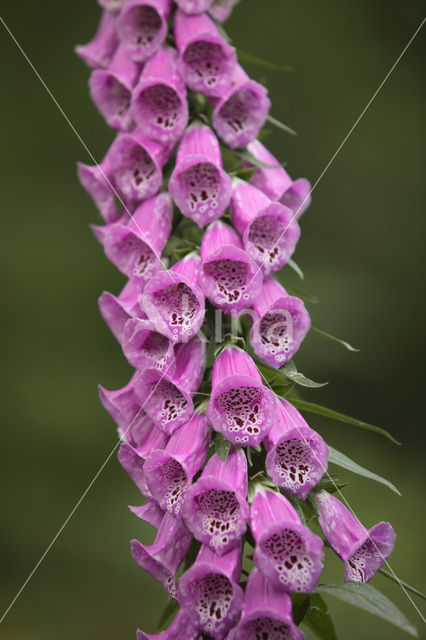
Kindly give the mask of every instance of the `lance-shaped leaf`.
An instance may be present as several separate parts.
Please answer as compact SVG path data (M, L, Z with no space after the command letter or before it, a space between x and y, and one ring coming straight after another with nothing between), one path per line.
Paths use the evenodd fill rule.
M297 136L297 132L292 129L277 119L270 115L268 115L266 119L269 122L276 127L289 134L293 136Z
M287 264L299 277L303 282L304 279L304 274L302 270L296 262L292 259L290 259L287 263Z
M310 599L310 606L303 620L304 623L322 640L337 640L334 624L328 611L327 605L323 598L318 594L313 594Z
M390 600L379 591L369 584L353 583L345 584L327 584L318 586L315 590L318 593L332 595L347 603L364 610L384 619L407 633L413 637L418 637L417 629L408 620L405 616Z
M294 362L291 361L279 369L284 375L285 377L302 386L312 388L319 388L327 385L328 382L323 383L319 383L312 380L308 378L298 371Z
M343 346L350 351L355 352L359 352L359 349L353 347L350 343L332 335L322 330L315 327L311 327L311 331L321 336L330 340L338 343Z
M300 399L291 397L289 399L295 407L303 411L307 411L313 413L345 423L353 425L366 430L372 431L381 435L388 439L395 444L400 445L402 444L397 440L388 432L384 429L351 417L345 414L333 410L315 403L308 402Z
M303 291L298 288L288 285L284 283L282 277L280 277L281 272L278 272L278 279L285 288L288 294L294 296L298 297L310 304L316 304L319 302L319 298L308 292Z
M417 589L413 587L407 583L401 580L395 575L382 568L378 572L383 575L389 579L394 582L407 591L408 591L426 601L426 595Z
M253 64L257 66L272 70L289 72L293 72L293 68L290 66L281 64L271 61L260 58L250 53L243 51L238 48L237 50L239 59Z
M357 464L345 455L329 446L329 462L330 462L355 473L385 485L390 489L399 495L402 495L394 485L389 481Z

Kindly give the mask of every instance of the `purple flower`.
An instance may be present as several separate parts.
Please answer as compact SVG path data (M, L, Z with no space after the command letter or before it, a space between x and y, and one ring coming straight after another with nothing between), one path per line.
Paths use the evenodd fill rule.
M84 45L79 45L75 47L75 53L91 68L107 68L110 63L119 43L119 40L116 31L116 25L115 18L110 12L104 11L94 37L91 41Z
M214 19L219 22L223 22L228 19L234 7L240 0L212 0L209 8L209 12Z
M279 201L291 209L296 215L296 219L300 217L304 211L308 208L311 202L311 187L309 181L303 177L293 181L276 159L259 140L254 140L248 145L247 149L256 159L272 168L261 167L256 170L250 181L254 185L268 196L272 201Z
M209 96L220 96L230 85L237 59L235 49L227 43L219 33L211 19L205 14L190 16L178 10L174 20L174 32L177 49L179 53L179 69L186 84L193 91Z
M323 547L323 541L303 525L297 513L288 500L281 495L258 486L258 490L250 508L250 526L256 545L254 556L255 565L274 586L290 592L301 592L308 593L312 591L322 571Z
M328 459L328 448L321 436L310 428L298 411L286 400L280 399L278 403L278 418L265 438L265 447L267 451L266 466L268 473L276 485L288 493L304 500L313 487L317 485L327 469Z
M250 79L240 66L236 65L232 85L225 95L215 104L212 119L213 125L221 139L231 148L245 148L249 142L257 136L267 117L270 107L270 103L265 87Z
M230 629L238 620L243 602L243 593L238 584L241 573L241 548L238 547L220 557L203 544L194 564L180 578L177 596L178 601L191 620L192 625L200 631L207 634L216 640L223 640Z
M165 589L174 597L176 593L176 573L186 554L192 540L192 536L184 524L182 520L178 520L170 514L166 513L158 530L154 543L151 545L144 545L134 538L131 542L131 549L132 555L137 564L157 580L161 581Z
M89 81L90 95L96 107L110 127L123 131L129 131L135 126L130 110L132 90L138 80L140 73L140 66L129 58L124 47L120 44L107 70L97 69L92 72Z
M213 305L230 314L234 310L238 311L251 305L260 291L263 279L261 270L257 267L250 257L244 250L240 239L236 232L229 226L218 220L208 227L203 236L201 244L201 253L202 267L199 278L200 286Z
M141 129L135 129L130 133L120 133L114 141L109 153L112 175L118 190L126 202L139 203L143 200L152 197L159 191L162 180L162 168L169 158L171 149L148 138Z
M244 605L240 621L235 629L230 634L227 640L304 640L304 634L294 623L293 619L291 598L288 594L277 588L255 568L250 572L245 589Z
M164 512L158 504L158 503L152 500L150 500L144 504L140 506L129 506L129 508L136 516L156 529L160 527L162 520L164 516Z
M151 322L146 319L131 318L126 323L123 329L121 339L121 343L124 354L130 364L140 371L142 371L147 368L155 368L161 371L166 370L171 375L174 371L175 356L173 345L167 337L157 331Z
M257 317L253 322L250 335L250 341L253 349L257 356L275 368L279 368L292 359L300 347L311 326L311 319L301 299L288 295L283 287L274 278L270 277L264 279L261 292L252 305Z
M231 179L223 170L222 158L218 141L210 127L200 124L195 124L187 129L178 147L175 168L170 178L168 188L173 199L183 215L194 220L198 226L202 227L219 218L228 206L231 195Z
M128 320L132 318L143 318L147 316L142 310L140 304L140 291L133 281L128 280L125 286L117 297L108 292L103 292L98 301L98 305L102 316L104 320L118 341L121 342L124 328Z
M316 501L319 513L319 522L322 530L329 544L345 564L345 582L368 582L383 565L394 549L396 535L391 525L387 522L381 522L368 530L360 522L337 498L322 490L316 494Z
M191 394L198 389L204 373L206 354L206 347L204 341L196 337L188 343L176 346L176 368L173 375L153 369L147 369L142 373L137 374L135 385L135 391L146 412L163 431L170 435L182 424L189 420L193 412L193 403Z
M178 71L176 51L170 48L162 48L147 61L144 67L138 84L133 92L132 101L132 114L140 129L146 136L163 143L172 144L184 133L188 120L188 107L185 87Z
M246 501L247 487L247 464L244 452L240 449L231 449L224 463L216 453L210 458L197 482L188 490L182 510L182 515L188 527L197 539L221 556L238 545L246 530L246 522L248 518L248 506Z
M258 189L246 181L235 179L233 185L233 191L231 199L231 212L233 222L236 228L243 237L244 247L247 252L262 269L265 275L278 270L287 263L293 254L300 236L300 228L291 209L277 202L272 202Z
M110 150L101 163L97 165L92 166L81 163L77 163L77 171L80 183L87 192L94 202L105 222L109 223L117 221L120 215L115 201L116 195L111 163L109 156Z
M143 307L156 330L161 333L174 343L181 342L187 342L194 337L203 324L205 312L205 300L204 295L197 283L200 266L200 257L194 253L190 253L178 262L168 271L159 271L145 286L142 299Z
M118 269L138 285L141 291L145 284L162 266L160 259L160 254L170 235L173 214L171 198L167 193L163 192L156 196L143 202L134 212L127 224L120 222L102 227L92 226L94 232L99 241L103 244L106 256Z
M175 431L163 450L158 449L154 450L149 454L144 467L145 478L151 493L161 508L177 516L180 510L188 488L191 484L193 476L197 473L205 461L210 440L210 426L205 416L196 413L188 422Z
M180 609L176 616L168 628L162 632L157 634L150 634L143 632L140 630L137 631L137 640L198 640L199 636L199 632L192 627L191 622L191 618Z
M276 400L274 394L262 384L261 377L254 362L246 352L236 347L232 346L224 348L214 363L212 377L212 391L207 410L207 415L215 429L235 445L257 447L264 438L276 420Z
M171 0L132 0L126 3L117 20L117 27L120 38L130 57L137 62L143 62L147 60L158 50L165 39L167 34L167 23L171 10L172 4Z

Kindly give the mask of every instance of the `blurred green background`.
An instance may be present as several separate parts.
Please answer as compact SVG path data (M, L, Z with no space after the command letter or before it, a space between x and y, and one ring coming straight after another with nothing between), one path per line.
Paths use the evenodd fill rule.
M98 220L96 211L76 180L75 162L91 160L4 28L0 25L2 97L1 104L2 169L0 175L3 238L1 251L3 380L2 385L2 552L1 609L5 610L115 445L114 425L97 400L97 383L116 389L127 381L130 370L98 312L96 301L103 289L118 292L124 279L105 259L87 224ZM302 221L303 235L295 258L306 274L303 286L291 273L288 280L318 295L321 303L310 308L314 325L347 339L362 350L355 355L315 335L308 337L297 359L299 368L312 379L332 381L327 388L305 393L305 397L383 426L404 443L400 448L373 434L326 420L310 421L332 445L397 484L403 498L368 480L342 473L351 483L344 493L365 525L391 519L399 537L390 565L399 577L425 590L424 565L424 372L425 320L423 299L425 226L422 184L425 141L424 33L419 34L314 192L313 203ZM250 74L267 82L273 102L272 114L299 131L297 139L275 130L267 143L295 177L306 176L314 183L421 21L423 2L374 1L242 0L226 27L238 47L255 55L294 66L292 75L245 65ZM119 466L114 453L0 627L0 636L11 640L133 638L138 625L153 632L163 605L162 589L133 563L128 544L133 536L149 542L153 535L125 507L139 502L138 493ZM93 154L100 159L113 136L91 104L87 88L88 69L73 55L73 45L90 40L100 14L95 0L75 0L71 3L2 0L0 13ZM386 623L328 598L340 639L401 639L405 634ZM425 635L419 615L399 587L378 576L373 583L392 598ZM343 576L342 566L329 554L325 579L339 582Z

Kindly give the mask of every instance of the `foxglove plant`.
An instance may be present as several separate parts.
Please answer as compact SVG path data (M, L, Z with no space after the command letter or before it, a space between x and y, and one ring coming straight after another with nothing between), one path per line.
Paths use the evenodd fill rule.
M294 296L285 281L300 236L299 219L311 203L310 183L304 178L293 180L275 157L257 138L269 115L270 102L266 87L246 75L220 23L227 19L239 0L98 0L104 12L93 40L75 50L91 70L89 85L93 101L109 126L119 131L101 163L94 166L78 163L78 177L99 211L103 223L92 227L108 258L127 279L118 296L105 291L99 298L100 312L135 370L129 382L118 391L99 387L100 400L118 426L120 463L141 493L142 504L130 507L133 514L158 531L151 546L133 539L130 550L137 564L162 584L172 599L175 616L160 634L137 631L137 639L190 640L303 640L302 623L324 638L336 638L318 582L323 568L325 543L345 562L345 581L363 583L373 578L390 557L396 538L390 523L381 522L368 530L333 493L341 493L341 482L327 471L329 461L359 473L367 471L327 445L299 412L299 408L345 420L346 416L301 400L293 385L320 386L299 373L293 360L312 326L302 298ZM384 617L384 596L379 593L380 615ZM368 588L369 612L376 591ZM333 585L334 593L344 590L346 585Z

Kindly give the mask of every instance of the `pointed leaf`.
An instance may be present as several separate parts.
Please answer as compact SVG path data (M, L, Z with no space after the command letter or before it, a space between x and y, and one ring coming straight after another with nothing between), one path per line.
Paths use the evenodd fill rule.
M292 598L293 618L295 625L299 625L304 618L307 611L309 607L310 599L310 594L302 594L294 593L290 595Z
M239 59L256 65L262 67L267 68L273 70L289 72L293 72L293 68L290 66L277 63L263 59L241 50L242 49L237 49Z
M407 583L394 576L393 574L382 568L378 572L386 577L400 586L401 586L407 591L408 591L426 601L426 595L417 589L411 586Z
M304 280L304 275L302 270L293 259L289 259L291 260L288 260L287 265L291 268L292 268L302 281Z
M314 403L304 401L297 398L291 398L291 402L296 408L326 417L337 420L341 422L353 425L363 429L377 433L388 439L395 444L399 445L402 444L384 429L359 420L346 415Z
M230 441L226 440L221 434L217 432L215 436L215 451L219 456L224 463L226 462L231 445Z
M410 623L402 612L385 596L379 591L369 584L355 583L347 583L345 584L327 584L316 587L315 592L318 593L331 595L347 603L371 613L386 620L404 631L414 637L418 637L416 628Z
M289 295L292 295L298 297L304 301L310 304L316 304L319 302L319 298L309 293L292 286L284 284L281 274L279 271L278 275L278 279L284 287Z
M297 136L297 132L292 129L277 119L270 115L267 116L267 121L269 122L276 127L289 134L293 136Z
M354 347L349 343L326 332L315 327L311 327L311 331L317 334L330 340L338 343L343 346L350 351L355 352L359 352L359 349L358 349Z
M308 378L298 371L294 362L291 361L279 369L279 371L284 374L285 377L302 386L312 388L320 388L326 386L329 382L322 383L318 383Z
M272 165L265 163L258 159L250 152L246 149L241 150L233 152L243 160L257 167L264 168L276 168L281 167L286 165L286 163L279 163L275 165Z
M355 473L380 483L386 486L399 495L402 495L394 485L389 481L359 465L342 453L329 446L329 462L330 462Z
M304 623L322 640L337 640L334 624L328 611L327 605L323 598L317 593L311 595L309 608L303 620Z
M257 170L257 167L251 167L249 168L242 168L234 171L229 174L231 177L237 177L243 180L249 181L253 175Z

